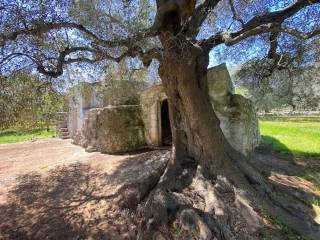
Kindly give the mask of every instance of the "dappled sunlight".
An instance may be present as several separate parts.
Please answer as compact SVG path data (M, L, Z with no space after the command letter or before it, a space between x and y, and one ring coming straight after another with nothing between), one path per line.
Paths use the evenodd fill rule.
M59 166L51 170L45 175L34 172L18 176L15 184L8 193L6 202L0 205L0 213L1 217L0 230L0 236L6 239L82 239L91 237L95 239L118 239L120 235L126 233L135 234L138 218L131 214L130 210L120 209L115 199L121 200L121 196L115 194L121 185L143 180L144 176L158 168L163 167L163 163L156 162L157 158L152 157L158 152L151 152L130 157L120 162L118 166L111 173L107 173L106 169L101 168L101 165L96 165L88 163L75 163Z
M319 224L320 224L320 207L316 205L312 205L313 209L313 210L315 213L314 221Z

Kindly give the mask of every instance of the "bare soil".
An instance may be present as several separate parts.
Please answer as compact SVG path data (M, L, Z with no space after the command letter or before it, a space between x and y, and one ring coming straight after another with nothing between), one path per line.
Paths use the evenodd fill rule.
M133 191L122 192L122 187L131 185L135 188L143 189L143 185L148 182L157 182L157 175L166 165L169 155L169 150L161 150L131 153L120 155L112 155L97 153L86 153L83 148L71 144L70 140L50 139L3 145L0 146L0 239L121 239L135 239L139 228L139 224L143 218L139 213L139 200ZM303 178L306 173L320 171L320 164L318 160L292 157L264 151L257 151L254 157L256 168L263 169L263 173L273 185L275 189L284 192L294 192L296 197L302 201L311 202L319 198L319 187ZM170 235L182 239L184 235L174 223L171 227L162 231L171 231ZM271 239L284 239L285 233L278 236L274 235L277 226L270 225ZM121 206L121 200L124 199L135 207L131 210L125 206ZM320 213L313 209L314 218L316 222L320 223ZM193 194L187 188L185 194ZM144 196L139 196L142 200Z
M139 180L143 181L144 176L160 167L165 167L166 160L159 161L153 157L161 155L169 151L162 150L140 153L117 155L112 155L97 153L86 153L82 147L71 144L70 140L48 139L44 140L30 141L13 144L0 145L0 239L125 239L134 239L139 218L131 213L128 209L121 209L112 201L112 197L123 184Z

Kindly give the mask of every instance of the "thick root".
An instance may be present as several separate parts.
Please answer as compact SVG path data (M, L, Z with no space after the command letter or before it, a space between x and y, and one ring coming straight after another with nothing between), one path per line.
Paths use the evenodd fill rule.
M236 175L232 177L233 181L237 183L237 187L236 194L242 199L246 199L247 203L255 209L262 211L280 219L286 225L303 236L312 239L320 239L320 225L315 222L307 205L294 199L295 192L293 191L289 194L283 191L279 191L263 177L261 173L248 163L242 163L240 168L247 181L245 181L241 175Z
M194 169L184 169L177 177L175 183L178 187L173 189L168 187L163 183L159 183L157 187L149 197L144 207L145 211L146 221L142 226L138 239L152 239L159 235L159 227L174 221L179 216L180 225L182 229L191 231L197 228L197 239L223 239L230 240L241 239L245 233L235 230L233 226L236 222L232 223L233 220L231 216L236 208L234 203L235 201L234 189L231 183L224 177L220 176L214 185L203 176L199 167L198 170ZM256 225L250 227L252 236L256 234ZM197 194L201 200L196 200L192 195ZM201 201L203 202L202 207L198 207ZM227 206L232 202L233 208ZM168 186L173 187L171 182ZM243 205L244 200L240 201ZM180 188L184 185L184 189ZM162 179L169 179L165 177Z
M204 221L197 213L195 210L191 209L183 209L180 215L180 221L183 229L189 231L191 231L196 228L199 229L199 239L204 240L209 240L213 238L212 233L210 229L206 223Z
M256 212L262 212L262 214L269 214L279 219L290 228L294 231L297 232L303 236L312 239L320 239L320 225L313 220L309 210L304 210L308 207L300 202L296 201L292 198L293 192L289 194L284 194L284 191L278 192L274 185L269 182L254 166L255 160L253 159L247 159L242 155L230 147L229 152L230 159L233 159L238 168L239 169L232 170L233 174L229 174L229 179L234 183L236 196L241 199L245 199L247 205L251 206ZM243 205L242 203L239 207L241 209Z
M160 178L160 171L152 175L145 183L140 182L132 187L129 195L127 188L125 196L135 196L133 200L129 197L121 198L136 205L140 200L146 199L142 205L144 220L140 225L137 239L180 239L168 232L172 223L178 223L178 227L186 234L196 235L196 239L216 239L220 240L251 239L261 239L267 221L265 217L271 215L279 219L293 230L310 239L320 239L319 225L315 223L308 213L299 210L302 203L295 201L291 204L287 199L294 200L288 196L283 197L283 193L278 194L272 185L253 167L248 162L244 162L238 167L232 166L216 175L214 179L208 179L203 175L200 167L190 160L190 164L173 168L167 168Z

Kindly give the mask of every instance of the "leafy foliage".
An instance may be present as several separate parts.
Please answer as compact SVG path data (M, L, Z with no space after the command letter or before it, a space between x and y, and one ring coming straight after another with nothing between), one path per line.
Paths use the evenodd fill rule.
M0 98L0 129L12 128L25 129L31 129L45 126L49 127L51 125L55 112L64 110L66 108L64 95L57 92L52 86L50 82L43 81L38 77L26 72L20 72L8 77L2 76L0 80L1 87Z
M301 42L292 47L290 54L285 55L281 55L279 62L277 63L272 59L255 59L243 64L241 68L236 74L236 81L239 86L245 87L248 91L247 96L252 98L259 110L269 111L276 108L279 109L290 106L293 110L299 109L308 110L314 110L319 109L320 96L318 87L320 82L319 50L316 43L304 45Z

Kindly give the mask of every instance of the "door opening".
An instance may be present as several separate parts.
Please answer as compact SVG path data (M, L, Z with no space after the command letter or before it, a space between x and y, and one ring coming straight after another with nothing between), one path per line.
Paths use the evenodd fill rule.
M172 134L170 122L169 113L169 109L168 100L164 100L161 104L161 137L162 145L165 146L171 146L172 144Z

